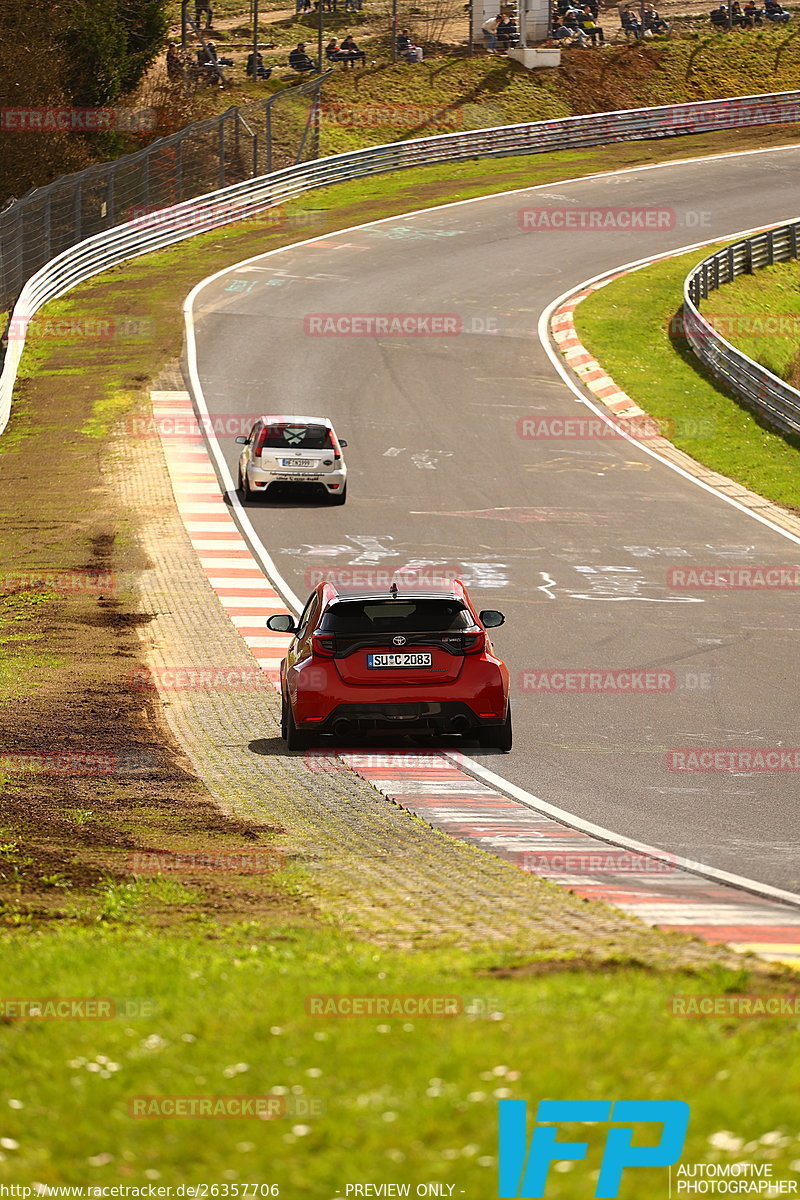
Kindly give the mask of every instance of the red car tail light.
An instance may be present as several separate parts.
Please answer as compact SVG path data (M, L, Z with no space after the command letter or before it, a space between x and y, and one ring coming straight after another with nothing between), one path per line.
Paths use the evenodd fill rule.
M464 654L475 654L483 652L486 646L486 636L483 631L473 634L464 634Z
M260 456L267 436L268 427L263 425L257 437L253 447L253 455L256 457Z
M320 657L334 657L335 639L333 636L314 633L311 640L313 654Z
M341 460L341 448L337 438L333 430L329 428L329 435L330 443L333 449L333 456L336 461Z

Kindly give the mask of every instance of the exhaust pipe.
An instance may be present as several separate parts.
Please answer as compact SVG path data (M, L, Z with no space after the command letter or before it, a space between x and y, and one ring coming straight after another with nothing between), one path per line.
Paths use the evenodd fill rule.
M351 722L345 718L338 718L333 725L333 731L334 735L341 737L351 732Z
M464 714L458 714L450 720L450 726L453 732L461 733L466 731L469 727L470 722Z

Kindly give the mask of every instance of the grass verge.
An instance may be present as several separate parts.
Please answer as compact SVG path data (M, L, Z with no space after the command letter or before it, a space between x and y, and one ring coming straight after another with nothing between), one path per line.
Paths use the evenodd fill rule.
M679 332L679 317L685 276L694 265L718 247L709 247L654 264L623 277L590 295L575 311L575 325L582 342L621 388L662 425L672 442L700 463L731 478L767 498L790 509L800 510L800 454L792 441L770 430L719 387L699 364Z
M501 1098L578 1097L656 1099L691 1098L693 1115L684 1156L687 1161L728 1162L743 1157L771 1165L776 1178L787 1174L798 1153L795 1045L798 1020L683 1019L670 1014L671 995L740 991L748 982L744 974L720 972L692 979L625 968L594 971L563 963L539 970L500 966L492 952L398 955L347 942L340 934L289 930L265 941L245 926L209 937L69 933L2 945L5 965L16 996L90 996L114 1000L120 1017L102 1021L6 1021L3 1031L5 1077L0 1087L0 1113L1 1179L103 1185L153 1183L276 1184L284 1197L329 1199L354 1183L418 1183L434 1181L474 1197L496 1195L496 1111ZM286 1112L274 1119L135 1119L131 1114L134 1097L271 1096ZM458 997L461 1015L428 1018L407 1014L351 1018L310 1015L312 996ZM620 1200L666 1195L666 1170L625 1172ZM591 1194L591 1183L575 1174L552 1172L546 1195L563 1200ZM563 1132L590 1142L586 1171L598 1170L605 1129L577 1126ZM52 1121L69 1104L70 1121Z
M800 289L800 269L797 262L786 262L763 268L750 275L746 275L712 292L702 304L702 311L726 339L769 370L795 387L800 386L800 316L798 312L798 293Z

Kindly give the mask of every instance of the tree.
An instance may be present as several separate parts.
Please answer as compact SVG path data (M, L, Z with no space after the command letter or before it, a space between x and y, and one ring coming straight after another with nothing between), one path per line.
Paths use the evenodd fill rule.
M75 103L91 107L110 105L135 88L163 46L168 24L165 0L79 0L70 14L64 33L64 40L69 52L68 85Z

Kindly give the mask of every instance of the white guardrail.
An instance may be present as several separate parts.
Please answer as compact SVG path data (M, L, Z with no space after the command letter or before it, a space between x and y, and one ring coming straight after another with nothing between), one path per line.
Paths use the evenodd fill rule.
M0 379L0 434L10 419L12 395L29 322L41 307L89 278L125 260L169 246L187 238L257 214L312 189L339 182L414 167L479 158L538 153L632 140L641 140L800 120L800 92L794 91L572 117L463 132L376 146L294 166L209 193L89 237L51 260L25 283L13 310L9 324L6 354Z
M782 432L800 436L800 392L731 344L699 311L700 302L712 291L742 274L748 274L773 263L797 259L800 246L800 222L796 221L748 237L730 245L699 263L687 276L684 287L683 332L693 351L714 376L735 392L740 401ZM779 322L791 314L775 314L773 321ZM769 313L762 320L769 327ZM797 341L796 329L790 331Z

